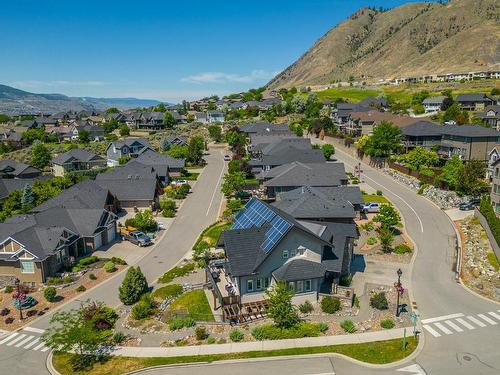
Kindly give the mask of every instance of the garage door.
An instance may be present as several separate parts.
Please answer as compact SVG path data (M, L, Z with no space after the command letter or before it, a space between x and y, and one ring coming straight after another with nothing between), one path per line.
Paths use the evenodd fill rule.
M107 236L108 240L108 243L112 242L115 238L116 236L115 226L113 224L110 228L108 228Z
M99 234L94 237L94 250L95 250L99 249L102 245L102 237L100 232Z

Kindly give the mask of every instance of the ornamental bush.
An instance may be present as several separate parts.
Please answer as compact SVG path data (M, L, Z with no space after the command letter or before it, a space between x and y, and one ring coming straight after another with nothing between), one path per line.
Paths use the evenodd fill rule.
M322 298L321 303L321 310L326 313L332 314L335 313L341 309L341 303L340 299L336 297L327 296Z
M116 271L116 269L115 264L111 261L109 261L105 263L103 267L104 268L106 272L110 273Z
M234 342L238 342L242 341L244 337L243 333L236 329L232 329L229 335L229 338Z
M357 330L355 325L352 320L347 319L343 321L342 321L340 325L344 330L345 332L349 333L353 333Z
M390 329L394 328L395 324L393 320L391 319L385 319L380 322L381 327L385 329Z
M205 340L209 335L205 327L197 327L195 330L195 334L196 338L198 341Z
M178 330L183 328L186 327L186 328L195 326L195 320L190 317L175 317L168 323L169 325L169 329L172 330Z
M411 253L412 252L412 248L408 245L404 243L402 244L398 244L400 245L395 246L394 251L394 253L399 254Z
M56 288L50 286L44 289L44 295L45 299L49 302L53 302L54 301L57 294Z
M306 300L304 303L299 305L298 307L300 312L304 314L310 313L314 310L313 306L310 302Z
M140 268L141 267L130 267L122 283L119 288L119 300L126 305L131 305L139 301L142 295L148 291L148 285L147 281Z
M385 292L380 292L373 295L370 299L370 305L374 308L378 309L379 310L384 310L388 309L388 301L386 297Z

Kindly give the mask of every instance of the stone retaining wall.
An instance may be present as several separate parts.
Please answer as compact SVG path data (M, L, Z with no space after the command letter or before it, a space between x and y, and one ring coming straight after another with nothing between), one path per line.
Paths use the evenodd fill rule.
M492 248L496 255L497 259L499 259L500 261L500 247L497 242L492 232L491 231L486 219L478 209L476 208L474 212L475 217L478 219L481 225L484 229L487 235Z

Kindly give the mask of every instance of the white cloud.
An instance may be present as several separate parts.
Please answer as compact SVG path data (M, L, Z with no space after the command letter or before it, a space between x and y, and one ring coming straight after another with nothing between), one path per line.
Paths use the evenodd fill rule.
M80 87L94 87L103 86L108 84L107 82L99 81L77 81L55 80L48 81L30 80L26 80L24 81L15 81L10 83L12 86L23 89L32 89L55 88Z
M198 84L213 83L250 83L261 80L268 80L274 77L278 72L268 72L264 70L252 70L249 74L245 75L224 73L222 72L205 72L184 77L180 81L185 82Z

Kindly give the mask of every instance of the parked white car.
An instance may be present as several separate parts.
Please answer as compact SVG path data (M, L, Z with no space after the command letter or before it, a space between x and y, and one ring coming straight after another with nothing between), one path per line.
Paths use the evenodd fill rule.
M172 185L176 186L177 185L181 185L188 184L188 181L186 180L174 180L176 181L172 181L171 184Z
M380 210L380 203L370 202L361 206L361 211L365 213L378 213Z

